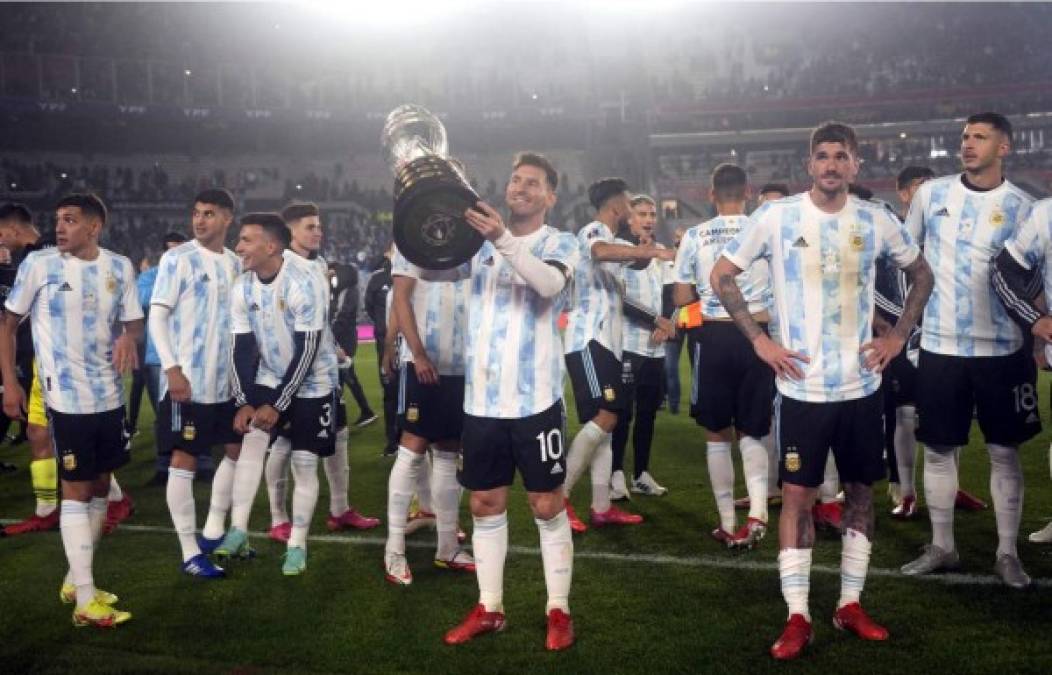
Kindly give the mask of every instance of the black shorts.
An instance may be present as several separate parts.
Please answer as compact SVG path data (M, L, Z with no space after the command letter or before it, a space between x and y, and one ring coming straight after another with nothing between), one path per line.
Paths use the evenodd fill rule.
M92 481L102 474L109 473L128 463L130 457L124 426L125 410L123 406L116 409L100 413L72 414L48 410L48 416L60 479L68 481Z
M457 479L463 487L470 490L488 490L512 485L516 468L522 476L524 487L531 492L552 492L561 486L565 479L567 442L565 435L565 413L561 400L543 412L524 418L493 418L464 415L462 460Z
M1010 355L994 357L964 357L943 355L921 350L918 367L917 392L918 426L916 434L918 440L929 445L958 447L967 445L974 411L977 415L980 428L987 443L1016 446L1036 435L1041 429L1037 403L1036 366L1028 351L1024 349Z
M908 359L906 347L888 365L883 374L884 395L890 399L885 403L895 408L915 404L916 394L917 368Z
M335 438L337 430L336 422L338 406L338 398L335 392L329 395L315 398L294 397L288 409L282 414L278 424L272 434L272 441L279 436L290 440L292 450L300 450L309 451L321 457L327 457L335 454L336 446Z
M463 431L465 379L463 376L440 376L437 385L425 385L418 381L413 364L407 362L399 372L398 421L402 430L423 438L430 442L445 441L459 439Z
M336 411L336 427L337 431L342 430L348 426L348 418L346 406L346 402L343 396L343 388L341 383L337 398Z
M871 484L884 478L886 469L883 454L883 404L880 390L873 394L854 400L831 402L806 402L779 395L774 399L775 437L780 456L780 482L814 488L823 482L828 452L832 450L841 482Z
M663 400L666 384L664 357L650 357L625 350L623 354L622 377L623 391L625 398L625 409L630 410L636 405L643 410L657 410Z
M601 409L616 413L624 408L623 375L621 361L608 349L593 339L587 343L586 349L566 354L565 359L573 390L579 421L583 424L595 418Z
M232 427L237 408L233 400L214 404L172 402L167 392L159 405L157 417L158 451L169 453L176 449L195 455L209 454L214 446L222 444L239 444L242 438Z
M756 354L752 346L733 322L711 321L700 326L696 343L697 360L692 383L691 402L691 413L698 424L713 432L717 432L732 426L745 435L760 439L769 433L774 393L774 372Z

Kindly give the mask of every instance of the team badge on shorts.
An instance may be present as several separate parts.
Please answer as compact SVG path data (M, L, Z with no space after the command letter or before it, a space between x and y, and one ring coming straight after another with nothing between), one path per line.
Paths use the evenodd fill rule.
M998 227L1002 226L1005 222L1005 214L1000 211L994 211L991 215L990 219L990 223L994 226Z
M63 453L62 464L65 471L74 471L77 466L76 456L72 450Z
M604 399L609 403L615 402L616 394L614 388L609 386L603 389L603 393Z
M418 407L414 406L409 406L406 411L406 417L407 421L415 423L419 420L419 411Z
M785 458L785 467L788 472L796 472L800 470L801 466L801 461L800 454L794 450L786 453Z
M194 440L196 436L196 429L194 423L188 423L183 426L182 431L182 439L189 442Z

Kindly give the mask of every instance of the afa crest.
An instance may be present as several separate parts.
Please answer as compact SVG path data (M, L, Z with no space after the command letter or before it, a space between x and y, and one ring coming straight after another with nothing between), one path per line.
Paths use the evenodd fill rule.
M194 440L196 436L196 426L192 423L188 423L183 426L182 431L182 439L189 442Z
M794 451L790 451L785 454L785 467L788 472L796 472L800 470L801 466L801 458L799 452Z
M106 290L110 293L114 293L117 289L118 285L117 279L111 274L106 276L105 282L105 286Z
M76 455L71 451L64 453L62 459L63 469L66 471L74 471L77 467L77 462Z
M990 217L990 222L993 226L998 227L1003 226L1006 220L1005 215L1002 211L994 211Z
M603 391L603 395L605 400L609 403L615 402L616 397L616 393L613 387L606 387Z
M419 408L416 406L409 406L406 411L406 420L414 423L419 420Z

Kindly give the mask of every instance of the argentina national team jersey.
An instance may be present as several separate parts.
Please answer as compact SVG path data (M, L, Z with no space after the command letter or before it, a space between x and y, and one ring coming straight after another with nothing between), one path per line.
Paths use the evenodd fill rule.
M567 354L583 350L591 340L595 340L615 354L620 360L622 351L623 312L621 294L621 262L598 262L592 259L591 248L597 242L614 243L614 236L604 223L593 221L582 228L577 234L579 257L574 273L573 300L565 335L565 350Z
M880 387L881 375L863 367L860 346L871 339L876 261L886 255L900 268L910 265L921 252L898 220L886 208L851 197L840 213L828 214L817 208L806 193L765 204L752 215L751 221L725 248L722 255L744 271L760 258L768 260L779 340L786 348L809 357L810 363L797 362L805 377L801 380L776 379L779 392L793 399L812 402L826 402L856 399L874 393Z
M5 305L7 310L18 315L29 315L38 370L47 408L69 414L90 414L115 410L123 404L123 385L121 376L112 363L114 342L123 330L120 324L141 319L144 315L138 300L134 270L130 261L125 257L100 248L97 259L88 261L63 253L54 248L31 253L20 265L16 279Z
M285 250L283 254L287 261L292 255L294 261L303 264L315 274L319 282L326 290L327 297L331 300L330 282L328 265L323 256L317 255L313 258L308 258L301 256L290 248ZM331 302L326 307L326 317L324 333L322 339L331 343L335 354L337 345L332 329ZM339 369L333 369L331 375L333 389L339 392L342 388L339 379Z
M280 272L267 284L262 283L254 272L245 272L235 280L231 302L231 328L233 335L253 333L259 349L260 359L255 384L275 389L279 386L289 366L294 353L294 332L322 333L311 369L296 394L299 398L320 398L333 392L333 372L338 368L333 340L325 339L329 301L328 286L320 282L316 271L309 262L293 254L285 254Z
M1045 297L1052 297L1052 198L1036 201L1029 216L1021 225L1016 232L1006 243L1005 248L1019 264L1031 271L1036 267L1041 270Z
M674 283L693 284L699 297L703 316L712 318L725 319L731 318L711 286L709 279L712 269L724 248L749 222L748 216L740 215L720 216L690 228L683 236L673 268L673 279ZM767 310L772 302L768 266L765 261L756 261L735 279L751 313L757 314Z
M233 252L225 248L219 253L208 250L195 240L190 240L166 252L161 258L150 304L169 308L168 330L174 356L184 375L190 382L192 401L203 404L213 404L229 400L232 396L228 354L231 348L230 300L233 283L240 269L239 260ZM167 392L167 377L161 375L159 397L163 398Z
M392 260L392 276L404 276L416 279L411 300L417 331L429 358L440 375L455 376L465 376L465 334L467 330L467 304L470 282L467 276L467 263L459 273L456 269L443 272L427 272L428 280L419 278L418 268L410 263L396 250ZM407 342L403 339L400 350L400 363L413 363L413 356ZM444 275L456 281L436 281L436 276Z
M1004 356L1018 351L1023 345L1022 332L1010 317L997 297L990 282L990 262L1030 213L1033 199L1007 180L995 189L983 192L970 189L964 185L961 173L929 181L921 185L914 197L906 221L906 227L922 248L934 274L934 288L923 315L921 348L930 352L959 356Z
M645 269L637 270L627 265L621 267L622 282L624 287L625 297L633 301L660 316L662 309L662 289L666 274L665 263L656 259L651 259ZM665 351L663 343L652 344L650 338L654 329L625 318L623 325L623 350L648 357L662 357ZM615 243L626 245L633 245L631 241L616 239Z

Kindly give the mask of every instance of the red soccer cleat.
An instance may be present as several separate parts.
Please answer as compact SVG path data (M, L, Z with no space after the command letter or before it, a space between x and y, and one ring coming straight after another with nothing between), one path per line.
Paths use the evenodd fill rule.
M480 604L476 605L473 609L461 623L446 633L443 639L446 645L455 645L467 642L481 635L492 632L499 632L505 629L505 615L501 612L487 612L484 605Z
M888 630L874 622L863 610L858 602L852 602L836 610L833 619L833 624L837 629L851 632L863 640L880 641L887 640L889 636Z
M891 517L902 520L908 520L915 517L917 508L916 497L910 496L902 499L902 501L893 508L891 512Z
M60 512L57 507L52 513L47 516L42 516L33 515L23 521L11 524L5 527L3 531L5 536L14 536L27 533L54 530L59 529Z
M987 503L977 497L966 491L959 489L956 494L955 503L955 508L964 511L980 511L988 508Z
M578 518L573 508L568 499L564 499L564 504L570 526L573 533L580 534L587 531L588 527L585 523Z
M830 502L828 503L816 503L813 508L812 512L814 523L816 527L827 527L838 530L842 529L842 505L838 502Z
M801 654L805 647L813 641L813 632L811 624L800 614L793 614L789 618L781 635L770 649L770 653L773 658L780 660L791 660L796 658Z
M109 501L107 505L107 514L103 530L103 534L109 534L116 529L119 524L129 518L134 511L134 505L132 500L126 491L121 500L113 501Z
M593 527L602 527L610 525L637 525L643 523L643 517L637 514L633 514L623 511L612 505L606 512L597 512L590 509L590 520Z
M356 511L354 508L350 508L338 517L329 516L326 521L327 529L333 532L346 529L350 529L365 530L377 527L381 523L378 518L364 516Z
M574 630L572 617L560 609L556 608L548 612L547 623L547 633L545 646L548 651L558 651L566 649L574 643Z
M710 536L719 543L729 548L733 548L735 545L735 535L725 530L720 526L710 532Z
M749 517L746 522L734 533L732 541L730 545L737 548L752 549L765 537L767 526L765 522L756 518Z
M268 537L272 540L281 543L287 543L291 535L291 522L286 521L278 524L271 527L268 533Z

